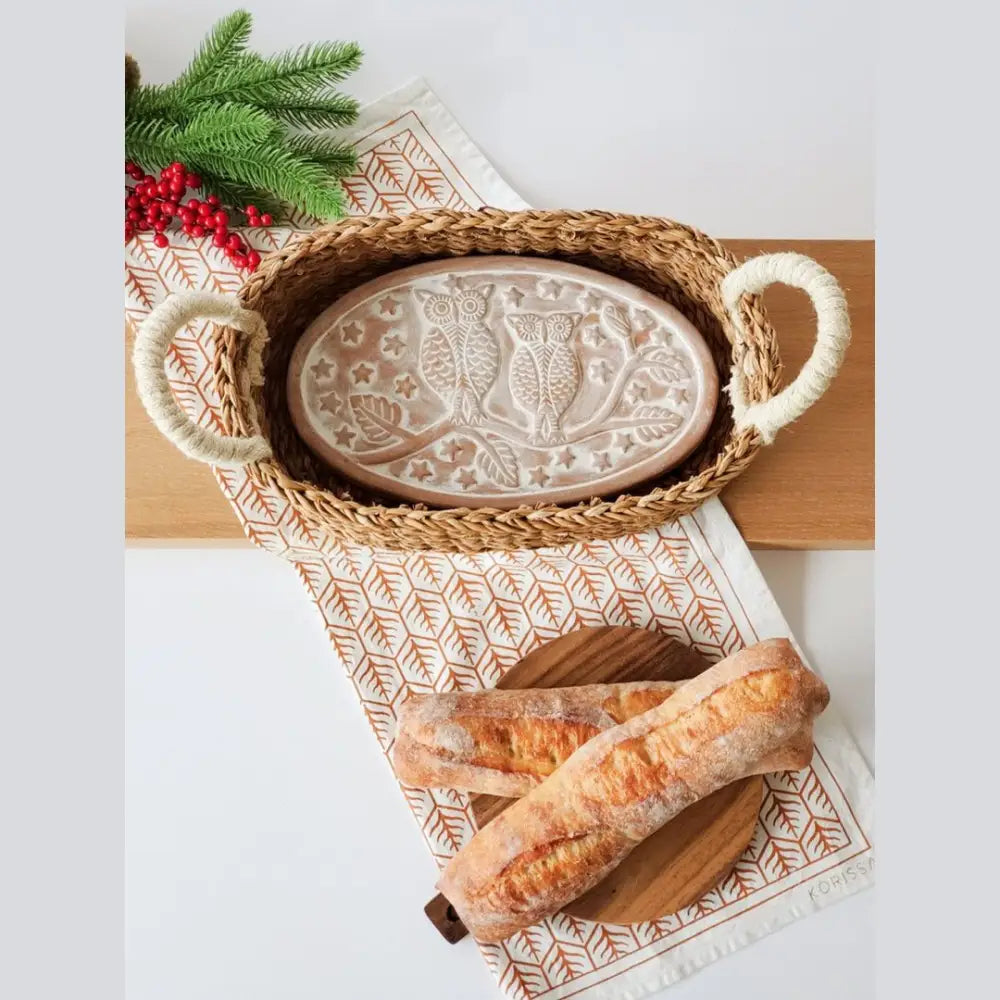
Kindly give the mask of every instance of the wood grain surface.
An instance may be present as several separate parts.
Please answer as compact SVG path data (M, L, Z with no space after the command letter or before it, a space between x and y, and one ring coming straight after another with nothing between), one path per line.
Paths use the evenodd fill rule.
M565 908L566 913L598 922L627 923L654 920L696 901L725 876L747 847L755 826L763 794L763 779L758 775L731 784L688 808L635 848L624 862L593 888ZM586 684L648 680L683 680L694 676L709 666L706 660L693 650L662 633L628 627L604 626L577 630L536 649L507 672L497 685L501 688L546 688ZM425 906L425 912L446 939L455 942L465 935L457 917L440 894ZM480 829L514 801L485 795L472 795L472 809Z
M843 368L828 393L802 419L780 432L774 445L763 450L747 472L725 490L721 497L745 539L755 547L810 548L871 548L874 544L874 242L868 241L725 240L726 244L739 259L763 252L796 251L815 258L838 278L849 300L853 337ZM249 544L209 468L185 458L158 434L138 402L129 359L125 392L126 510L126 540L133 544ZM765 303L779 340L787 380L793 377L812 349L815 331L813 310L804 294L779 285L765 292ZM132 337L126 332L127 350Z

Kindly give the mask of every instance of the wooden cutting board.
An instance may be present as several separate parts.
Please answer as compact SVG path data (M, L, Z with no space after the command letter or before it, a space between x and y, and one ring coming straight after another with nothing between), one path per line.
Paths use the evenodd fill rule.
M654 920L691 904L724 878L745 850L755 827L763 793L763 778L754 775L726 787L688 808L641 844L603 881L565 908L566 913L598 922L621 924ZM506 673L497 686L501 688L540 688L648 680L683 680L694 676L710 665L700 654L664 634L636 628L605 626L577 630L536 649ZM455 942L468 932L446 900L441 894L425 906L425 912L446 939ZM471 805L480 829L514 800L474 794Z

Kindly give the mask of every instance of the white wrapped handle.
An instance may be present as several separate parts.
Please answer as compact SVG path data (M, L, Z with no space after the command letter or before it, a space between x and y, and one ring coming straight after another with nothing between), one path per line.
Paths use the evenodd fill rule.
M796 253L776 253L751 258L728 274L721 283L721 294L734 326L738 343L745 346L746 333L739 307L743 294L757 294L776 281L801 289L809 295L816 313L817 325L816 343L810 356L795 379L775 396L762 402L747 404L743 371L739 365L734 365L729 388L737 429L757 428L765 444L770 444L779 430L799 417L822 396L841 366L850 338L850 323L846 299L836 279L813 259Z
M247 357L248 382L259 385L262 379L261 356L267 337L266 324L258 313L241 308L235 299L209 293L196 292L170 296L152 311L138 327L133 354L133 360L139 397L150 417L164 436L191 458L217 466L238 467L271 457L271 447L261 435L245 438L224 436L196 424L181 408L170 387L165 368L166 357L174 335L195 318L211 319L240 331L250 338Z

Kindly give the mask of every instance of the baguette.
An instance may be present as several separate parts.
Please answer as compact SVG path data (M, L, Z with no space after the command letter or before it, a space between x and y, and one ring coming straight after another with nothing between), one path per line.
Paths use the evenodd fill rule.
M663 703L686 682L654 681L543 689L493 690L412 696L400 707L392 762L399 781L418 787L440 787L513 798L522 797L565 762L574 751L597 734ZM805 729L784 747L759 762L759 773L801 769L808 764L812 754L811 729Z
M694 802L753 771L762 759L800 734L827 705L830 694L821 680L804 666L786 639L771 639L734 654L683 685L660 705L594 736L573 753L558 770L479 831L445 868L437 885L477 941L498 942L552 914L599 882L640 842Z

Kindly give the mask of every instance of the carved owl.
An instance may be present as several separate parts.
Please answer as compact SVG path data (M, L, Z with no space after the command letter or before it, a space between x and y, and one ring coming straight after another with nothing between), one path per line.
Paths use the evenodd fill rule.
M582 314L558 312L543 316L534 313L514 314L506 317L517 342L512 360L509 381L512 397L533 420L532 439L536 444L553 445L565 441L562 418L578 392L582 377L582 367L574 346L571 342Z
M459 289L456 293L433 292L426 289L413 289L431 326L422 337L419 358L423 376L436 393L452 407L452 419L458 424L477 424L483 421L482 400L499 375L500 351L496 336L484 322L494 285L488 284L475 288Z

